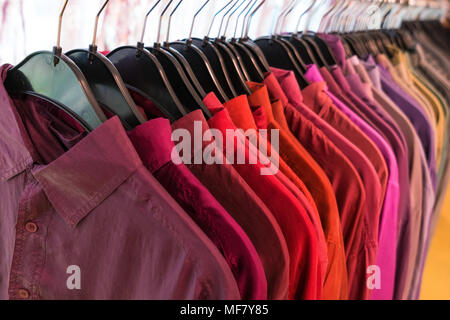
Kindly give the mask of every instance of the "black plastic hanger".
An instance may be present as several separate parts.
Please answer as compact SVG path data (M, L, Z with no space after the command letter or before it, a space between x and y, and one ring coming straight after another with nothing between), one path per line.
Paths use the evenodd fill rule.
M112 113L118 116L125 128L128 130L132 129L145 122L145 119L138 109L128 91L119 73L112 63L103 55L97 52L96 37L99 16L105 8L110 0L106 0L96 17L93 42L89 47L89 50L79 49L69 51L66 55L80 68L87 80L98 102Z
M225 63L226 69L228 72L236 90L237 90L238 94L243 94L250 95L251 91L247 84L249 77L247 72L245 68L238 60L236 56L236 52L227 44L224 38L221 38L221 32L223 24L225 18L231 11L239 2L241 0L236 0L236 1L223 16L220 24L219 31L217 38L213 40L209 40L209 43L213 46L219 51L223 58ZM228 18L225 28L225 33L227 28L229 20ZM228 7L229 3L224 7L219 12Z
M264 82L264 72L259 66L253 53L244 45L239 42L236 37L240 18L245 11L250 7L250 11L257 1L249 0L248 4L244 8L239 14L236 19L233 37L228 41L229 46L233 48L238 54L237 56L239 61L244 65L249 77L251 81L258 82Z
M289 48L284 42L280 40L278 36L274 33L272 36L264 37L255 40L255 42L260 48L264 54L271 66L278 68L295 71L294 73L300 86L304 88L309 85L308 81L304 77L303 73L306 72L306 66L301 66L298 62ZM280 21L281 14L277 21L275 31ZM281 13L284 14L286 9Z
M29 56L17 66L8 71L7 77L5 81L5 87L9 93L19 93L42 98L63 111L80 124L86 131L93 131L106 121L106 117L97 102L91 90L87 81L78 67L66 56L62 53L62 49L60 45L60 40L62 20L68 1L66 0L59 17L58 36L57 45L53 48L53 52L42 51L34 53Z
M162 12L160 16L158 31L157 40L153 47L148 47L147 49L156 56L163 67L168 78L177 95L183 102L183 104L188 106L191 108L195 108L199 107L203 112L206 118L209 119L212 115L203 102L202 98L194 88L187 76L181 64L168 50L164 50L160 42L160 36L163 17L173 1L174 0L170 0ZM169 17L166 42L165 41L165 46L167 46L169 37L172 16L184 0L180 0L175 8L171 13ZM196 109L190 109L190 111L194 111ZM160 4L159 0L156 5Z
M284 25L287 18L298 4L298 0L293 0L288 7L288 10L285 12L280 24L280 31L278 32L279 38L290 50L302 68L306 70L308 64L318 64L314 56L307 43L302 39L298 37L298 26L296 32L292 34L286 34L284 37L282 30ZM300 17L298 24L299 26L303 13Z
M230 96L234 97L233 89L228 85L231 81L224 76L223 72L218 72L225 68L221 67L220 60L214 67L204 52L198 46L193 43L192 34L196 18L199 14L209 2L209 0L207 0L195 14L192 21L189 38L183 41L172 42L166 46L169 50L178 52L180 54L175 57L183 56L184 60L189 64L191 68L195 70L196 76L202 87L207 93L214 92L221 102L229 101ZM196 39L197 43L203 40Z
M252 11L254 6L258 0L255 0L255 2L249 10L244 17L244 20L242 30L242 34L240 39L238 39L238 42L247 48L253 55L257 64L264 73L270 73L270 66L264 54L261 50L248 36L250 24L252 19L254 15L262 6L267 0L262 0L260 4Z
M150 101L168 118L173 122L188 114L188 110L180 100L170 82L163 67L155 55L145 48L143 41L145 32L147 19L145 19L141 40L138 42L136 47L130 46L124 46L116 49L109 53L108 57L119 71L128 88L138 93ZM150 14L159 2L147 13L146 18Z
M203 52L212 68L217 79L228 98L229 97L235 97L238 95L236 91L229 75L226 69L225 63L222 56L218 50L218 49L213 46L209 43L209 35L203 40L192 37L193 30L196 18L205 7L211 0L207 0L202 6L196 13L193 18L191 26L189 37L186 41L186 43L192 44ZM209 29L211 31L212 24L217 14L213 17L213 20ZM171 48L172 50L176 51L175 49ZM230 4L231 2L234 0L230 0ZM209 30L208 35L211 32Z

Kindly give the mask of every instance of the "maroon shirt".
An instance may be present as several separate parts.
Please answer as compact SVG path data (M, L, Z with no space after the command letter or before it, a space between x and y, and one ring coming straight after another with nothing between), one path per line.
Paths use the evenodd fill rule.
M0 85L0 190L1 200L0 223L0 299L240 299L240 294L232 273L219 251L155 179L142 164L117 117L111 119L76 144L78 137L72 130L63 131L61 125L46 112L52 108L41 99L29 97L16 98L17 111L4 88ZM48 132L55 135L42 137L36 129L38 123L47 124ZM56 157L51 162L43 161L43 155ZM37 146L45 143L52 148L37 150Z
M189 170L183 163L175 164L172 160L172 152L175 146L171 139L172 129L168 120L160 118L144 123L129 133L130 138L144 164L153 175L191 217L212 241L223 255L233 273L239 287L242 299L249 300L267 300L267 283L262 264L255 248L245 232Z

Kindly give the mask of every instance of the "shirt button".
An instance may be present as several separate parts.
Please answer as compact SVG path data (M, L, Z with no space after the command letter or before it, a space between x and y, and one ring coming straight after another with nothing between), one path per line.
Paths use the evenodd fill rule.
M28 290L26 289L19 289L18 292L19 297L22 299L28 299L30 296L30 294Z
M38 225L37 227L36 223L32 222L27 222L29 223L26 223L25 227L26 231L31 232L29 233L34 233L38 231Z

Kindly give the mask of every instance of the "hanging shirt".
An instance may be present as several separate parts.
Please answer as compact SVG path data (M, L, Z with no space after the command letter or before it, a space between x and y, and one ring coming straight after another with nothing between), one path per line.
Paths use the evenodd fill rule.
M171 138L172 130L168 120L160 118L142 124L129 133L129 137L136 149L144 165L205 233L223 255L233 273L239 288L242 299L247 300L267 300L267 283L264 272L263 266L255 248L245 232L189 170L183 163L175 164L172 158L175 146Z
M363 190L358 188L352 189L347 186L346 190L353 189L353 198L344 199L337 197L339 211L340 217L329 214L322 214L321 216L323 229L327 238L329 260L327 275L324 286L324 299L346 299L348 296L348 282L346 273L347 271L344 244L344 240L341 228L341 217L351 218L347 216L352 209L356 209L352 213L357 215L360 210L357 211L358 205L354 199L358 198L358 195L363 199L365 195ZM278 99L272 105L272 110L274 119L281 128L300 141L328 175L329 168L323 165L322 159L322 155L318 155L315 151L314 146L310 146L308 138L315 140L311 143L316 143L320 146L321 139L316 140L315 132L319 135L323 134L316 128L309 128L314 131L313 135L300 135L297 130L293 130L292 122L288 123L285 114L285 109L295 110L289 102L273 72L265 78L265 83L272 99ZM339 184L338 180L343 181L335 176L328 176L336 192L336 183ZM326 146L323 151L324 156L328 151L328 147L334 148L329 141L325 141ZM358 226L358 218L356 218L353 225ZM357 172L355 178L359 179ZM283 70L275 70L275 72L279 72ZM349 237L353 238L354 234Z
M398 166L393 151L386 141L371 127L356 114L330 93L328 93L338 108L374 142L382 153L387 165L389 169L389 176L383 208L380 218L380 222L377 265L381 270L381 287L376 289L387 292L386 296L393 296L393 292L395 276L397 227L398 223L399 187L398 172ZM317 69L309 69L305 76L310 81L310 74L316 73L315 77L320 77Z
M366 62L362 62L365 68L372 84L374 97L382 107L392 118L398 125L405 137L409 156L409 177L410 211L408 216L404 216L400 218L399 223L398 245L397 252L397 262L396 283L394 295L394 299L399 300L403 300L407 299L407 293L411 285L420 238L420 230L422 217L423 199L423 170L428 171L426 164L422 163L421 158L422 149L419 137L416 133L412 124L403 112L399 108L381 89L381 82L380 75L377 65Z
M74 130L69 128L62 130L61 123L51 116L55 111L53 105L35 97L15 96L15 106L1 85L0 152L0 193L3 197L0 230L0 249L3 254L0 263L0 299L225 299L239 299L240 295L232 273L218 250L144 167L117 117L112 118L86 137L72 146L77 140ZM43 161L43 153L58 157L50 162ZM47 150L37 148L47 142ZM47 126L47 130L36 130Z
M238 164L234 161L234 167L272 212L278 223L285 237L288 246L290 258L289 279L289 299L320 299L322 280L320 276L320 271L317 247L317 238L306 212L300 205L295 198L282 184L277 178L271 175L261 175L261 169L265 166L260 163L251 165L248 157L251 152L248 144L244 146L244 139L237 138L234 142L235 153L236 155L239 147L246 156L245 164ZM217 99L213 105L210 99L207 106L211 110L220 110L208 123L209 127L202 124L202 136L211 128L219 129L225 138L227 129L235 129L226 111ZM224 142L222 151L226 156L226 146ZM206 125L206 120L201 122ZM173 125L177 128L177 122ZM197 115L202 117L202 113Z
M266 85L254 83L249 83L252 93L248 98L249 103L253 108L260 107L262 112L266 116L268 125L267 128L270 137L272 130L278 130L280 141L280 155L300 178L304 181L314 198L317 205L320 218L325 216L338 217L339 215L336 200L330 181L318 164L304 148L288 130L283 130L274 118ZM322 224L322 229L325 227Z
M285 114L289 123L295 124L302 120L298 117L305 117L326 134L328 138L334 142L346 155L350 156L354 165L358 167L360 176L363 182L367 194L371 194L371 197L367 197L365 202L360 199L365 206L369 203L374 206L381 207L381 185L375 170L368 159L362 152L341 135L341 134L308 108L303 102L303 97L293 72L289 72L272 68L272 72L276 74L288 100L292 103L292 108L285 108ZM348 266L350 285L355 284L355 288L349 288L353 291L360 286L363 286L366 281L366 276L367 267L373 264L376 259L378 238L378 224L370 223L370 221L378 221L379 217L379 212L368 211L364 208L364 228L355 235L360 246L359 248L347 248Z
M196 164L192 161L185 165L209 191L245 231L255 247L263 265L267 281L267 295L269 300L283 300L288 298L289 272L289 253L285 238L274 216L263 202L231 165L226 163L225 158L222 164L208 164L204 163ZM196 159L195 155L204 151L213 141L197 146L194 141L194 121L203 122L202 127L208 127L201 111L197 110L175 123L173 129L187 129L191 134L192 160Z
M285 168L275 174L275 176L296 198L305 209L312 222L318 239L319 251L322 269L322 278L324 279L327 272L328 257L327 252L327 246L324 233L315 201L307 188L301 180L295 174L279 155L277 155L278 163L286 165ZM265 155L269 155L273 157L277 151L272 146L269 141L271 139L270 132L266 139L260 135L252 116L252 113L246 96L240 96L225 103L224 106L230 114L230 118L237 127L246 131L246 135L254 147L258 147L261 152ZM295 179L301 181L300 189L297 184L293 184L283 173L290 172L294 175ZM252 109L267 123L267 119L264 115L265 113L262 107L256 107ZM205 98L209 106L209 100L215 98L212 95Z
M227 110L234 124L239 128L245 131L247 135L256 133L254 137L252 135L249 140L256 142L257 146L261 147L263 146L260 142L261 137L258 133L258 128L267 128L267 119L263 115L264 111L260 106L253 108L253 112L258 116L253 117L251 108L248 103L247 97L245 95L241 95L226 102L224 106ZM317 207L314 199L304 182L300 179L282 158L278 155L277 159L278 159L279 170L294 183L297 188L304 194L313 210L317 215ZM261 150L267 155L271 155L270 152L275 152L269 141L265 142L267 145L267 150ZM209 100L211 96L206 96L205 101Z
M410 120L418 134L427 157L427 161L431 178L435 185L437 179L436 166L436 145L433 126L419 103L410 96L393 78L394 73L389 73L386 68L391 68L387 60L382 56L378 56L380 74L382 89L401 109Z

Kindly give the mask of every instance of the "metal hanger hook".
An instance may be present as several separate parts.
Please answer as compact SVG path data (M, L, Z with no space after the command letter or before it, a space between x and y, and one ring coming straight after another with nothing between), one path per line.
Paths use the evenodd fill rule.
M235 10L231 12L231 13L228 17L227 22L226 22L223 34L223 36L221 37L225 38L226 36L226 35L230 21L231 21L231 17L237 12L247 0L242 0L242 3L236 2L240 4L235 8Z
M220 24L217 38L220 38L221 34L222 27L226 17L233 9L239 2L241 0L236 0L228 10L229 11L226 11L221 20L221 22Z
M163 18L173 1L174 0L170 0L160 15L159 23L158 28L156 44L159 44L160 42L161 31L162 23Z
M195 21L197 17L210 1L211 0L207 0L195 14L192 20L192 22L188 39L187 38L187 43L189 43L189 45L192 41L192 36L194 28Z
M280 23L279 28L278 34L281 35L283 31L288 17L293 11L295 9L299 2L298 0L293 0L289 7L289 8L285 13Z
M238 30L239 21L241 17L251 4L252 4L253 0L249 0L248 4L247 4L239 14L236 19L236 22L233 35L233 39L236 39L237 30ZM246 0L243 2L248 1Z
M279 30L280 35L282 33L288 17L298 5L301 2L298 0L294 0L296 1L293 1L292 7L288 10L284 17L282 22L280 26L280 32Z
M167 29L166 41L164 45L168 46L169 42L169 38L171 23L172 17L179 7L184 0L180 0L176 7L173 10L170 14L169 17Z
M247 22L247 27L246 29L244 38L247 39L250 28L251 23L254 16L262 7L266 2L268 0L262 0L262 1L254 10L250 15Z
M241 34L241 38L244 38L244 33L246 28L247 22L248 17L249 15L252 11L255 5L257 4L258 0L255 0L245 15L244 18L242 26Z
M62 22L63 16L67 6L69 0L65 0L65 2L60 13L59 17L59 21L57 33L57 40L56 47L57 49L61 49L60 42L61 38Z
M212 21L211 21L207 35L208 39L209 38L212 28L214 24L214 22L217 16L231 4L234 0L230 0L224 7L214 14Z
M299 35L300 31L300 25L304 16L312 9L315 4L315 0L312 0L311 3L307 9L302 13L301 14L297 23L296 30L296 35Z
M296 0L290 0L292 1L288 2L287 6L284 8L282 10L276 21L274 28L272 32L272 36L274 37L278 35L278 30L281 20L282 22L282 17L288 12L291 6L295 1Z
M92 44L92 48L96 48L97 32L98 28L99 18L102 13L106 7L110 0L106 0L100 9L96 16L94 28L94 32Z
M162 0L158 0L153 6L147 13L145 17L144 23L142 31L141 38L139 43L143 45L144 41L145 31L146 31L147 21L149 16L159 4L161 1Z

